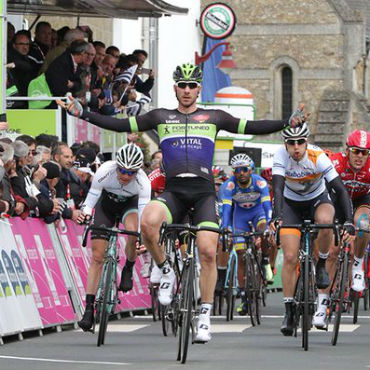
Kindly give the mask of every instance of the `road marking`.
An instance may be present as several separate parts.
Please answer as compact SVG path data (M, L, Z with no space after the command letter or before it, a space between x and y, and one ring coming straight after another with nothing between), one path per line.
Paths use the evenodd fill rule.
M26 361L50 362L57 363L68 363L89 364L110 365L115 365L119 366L126 365L132 365L129 363L109 362L93 361L86 361L72 360L54 359L40 358L26 357L10 356L4 355L0 355L0 358L6 359L10 359Z
M107 328L107 332L125 332L127 333L136 331L144 328L149 326L151 325L146 325L142 324L138 325L132 324L109 324ZM95 333L96 332L99 330L99 326L98 325L95 329ZM77 332L82 332L81 328L74 331Z
M251 325L244 325L226 324L213 324L211 327L212 334L213 333L241 333L245 330L253 326Z
M352 332L359 328L360 326L360 325L342 324L341 323L339 330L341 332ZM310 332L323 332L323 330L320 330L314 327L312 328L311 328ZM333 330L333 325L329 323L328 332L332 332ZM298 332L301 332L301 330L299 327Z

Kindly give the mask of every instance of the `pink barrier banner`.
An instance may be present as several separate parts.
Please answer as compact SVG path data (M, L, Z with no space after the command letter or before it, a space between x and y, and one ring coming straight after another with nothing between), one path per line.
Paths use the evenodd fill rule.
M66 232L62 233L58 227L58 233L61 237L63 247L71 250L70 257L76 267L76 271L78 271L80 280L83 282L83 286L86 287L88 264L91 258L91 251L90 244L88 241L87 248L81 247L84 228L69 220L64 220L67 227ZM134 283L133 290L125 294L120 291L119 296L121 303L116 306L116 312L139 309L145 309L151 307L151 301L149 293L148 278L143 278L140 273L143 261L141 257L139 256L136 261L133 275ZM126 260L125 252L126 238L120 235L118 246L119 264L117 268L117 281L120 282L121 272ZM80 298L85 302L85 294ZM82 289L80 289L80 294L82 293Z
M12 221L12 228L23 263L28 266L35 280L37 291L33 292L43 324L48 325L58 324L75 321L75 315L73 309L60 268L56 253L45 224L42 220L29 218L24 220L15 217Z

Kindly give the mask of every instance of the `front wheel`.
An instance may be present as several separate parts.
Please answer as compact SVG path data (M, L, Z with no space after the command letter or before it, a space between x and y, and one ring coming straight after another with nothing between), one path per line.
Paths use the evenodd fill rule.
M108 261L103 271L102 279L103 285L102 283L103 288L97 303L97 309L99 324L99 328L97 344L98 347L103 344L104 344L108 322L109 317L113 306L114 295L113 288L113 283L114 279L113 274L113 261Z
M229 264L229 269L226 284L226 318L227 321L233 320L233 316L235 305L235 300L236 282L235 271L236 259L234 255L233 255Z

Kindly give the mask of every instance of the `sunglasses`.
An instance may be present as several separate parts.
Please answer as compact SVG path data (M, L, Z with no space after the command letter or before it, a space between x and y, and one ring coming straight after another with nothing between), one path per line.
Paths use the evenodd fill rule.
M302 145L307 142L307 139L303 138L301 139L287 139L285 142L286 144L294 146L295 144Z
M351 147L349 147L348 150L353 153L353 154L358 155L361 153L364 157L365 156L369 155L369 150L367 149L362 149Z
M28 154L29 155L37 156L35 155L37 155L37 151L35 150L30 150Z
M242 172L249 172L250 170L250 168L248 167L238 167L233 171L237 174L240 174Z
M131 176L135 175L138 172L135 170L127 170L124 168L118 168L118 170L121 174Z
M181 82L181 81L176 83L176 86L181 89L186 89L184 88L189 87L189 89L195 89L199 86L201 85L197 82Z

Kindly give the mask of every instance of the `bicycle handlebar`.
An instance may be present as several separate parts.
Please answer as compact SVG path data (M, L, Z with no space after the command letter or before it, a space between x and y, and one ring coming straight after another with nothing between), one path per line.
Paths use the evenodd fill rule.
M85 229L83 234L83 238L82 247L86 247L87 242L87 238L89 231L94 230L99 231L103 231L108 232L108 233L113 235L122 234L134 236L138 237L138 238L140 242L140 233L138 232L121 229L115 227L111 228L109 228L101 226L100 227L92 225L93 224L88 224Z

